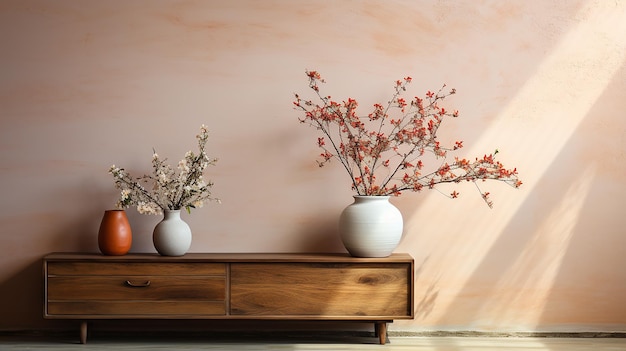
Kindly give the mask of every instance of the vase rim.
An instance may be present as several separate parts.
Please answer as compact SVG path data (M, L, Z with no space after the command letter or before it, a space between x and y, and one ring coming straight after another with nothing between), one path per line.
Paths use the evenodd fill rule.
M389 198L392 196L390 195L353 195L354 198Z

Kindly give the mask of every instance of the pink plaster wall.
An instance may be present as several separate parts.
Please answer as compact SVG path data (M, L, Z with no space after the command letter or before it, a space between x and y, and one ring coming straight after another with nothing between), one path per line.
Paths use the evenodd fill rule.
M352 200L347 178L338 167L317 168L316 132L299 124L291 104L293 93L306 91L305 68L322 71L332 96L358 98L364 106L387 99L394 80L411 75L416 95L446 83L459 91L450 103L463 117L446 126L442 137L465 140L464 156L476 156L499 149L502 162L518 168L525 184L519 191L499 184L485 184L496 205L488 210L470 185L460 189L462 199L450 200L435 192L407 194L393 200L405 217L406 231L398 251L411 253L416 259L416 320L393 323L394 330L571 331L626 331L626 218L624 214L626 129L626 3L610 1L355 1L77 1L3 0L0 9L0 330L52 328L59 325L42 319L41 256L52 251L97 251L96 233L104 210L112 208L117 195L106 169L114 163L141 174L149 171L152 147L174 162L195 145L194 137L203 122L211 128L210 152L221 160L208 174L221 201L184 216L195 232L191 252L268 252L343 251L334 229L340 211ZM134 231L133 252L152 252L150 232L160 218L128 212Z

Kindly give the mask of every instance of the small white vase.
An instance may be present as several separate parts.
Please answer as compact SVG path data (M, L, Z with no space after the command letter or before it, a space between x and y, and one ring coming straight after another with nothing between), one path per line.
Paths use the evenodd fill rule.
M344 209L340 216L339 227L341 239L348 252L354 257L387 257L392 254L402 238L403 226L403 220L401 212L389 201L390 196L354 196L354 202Z
M156 225L153 232L153 244L158 253L164 256L183 256L190 249L192 238L192 234L189 225L181 219L180 210L164 210L164 219Z

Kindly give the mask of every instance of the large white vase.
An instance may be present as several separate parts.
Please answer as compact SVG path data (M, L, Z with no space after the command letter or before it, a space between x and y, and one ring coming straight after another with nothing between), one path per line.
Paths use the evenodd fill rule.
M340 217L339 225L340 235L344 245L351 255L357 257L386 257L392 254L402 238L403 226L403 220L401 212L389 201L390 196L354 196L354 202L344 209Z
M192 238L192 234L189 225L181 219L180 210L165 210L163 220L156 225L153 232L153 244L158 253L164 256L183 256L190 249Z

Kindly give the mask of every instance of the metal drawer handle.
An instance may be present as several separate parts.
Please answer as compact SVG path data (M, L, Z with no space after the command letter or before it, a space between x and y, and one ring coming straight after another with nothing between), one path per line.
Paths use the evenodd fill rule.
M150 280L149 280L144 283L138 284L134 283L129 280L128 279L125 283L126 285L130 287L141 288L148 287L150 284L151 283Z

